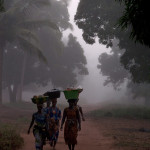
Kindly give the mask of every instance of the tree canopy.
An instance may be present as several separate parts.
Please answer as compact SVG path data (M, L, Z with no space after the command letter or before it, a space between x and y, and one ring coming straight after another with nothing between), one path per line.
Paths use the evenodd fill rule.
M108 47L112 47L113 45L113 41L114 39L118 39L119 43L118 44L120 50L123 50L122 54L120 58L121 63L124 67L126 69L130 72L132 81L137 83L144 82L150 82L149 56L150 52L149 48L138 43L136 45L129 37L132 31L133 30L129 27L125 29L127 30L122 30L116 26L119 19L123 14L125 7L125 6L113 0L93 0L91 4L91 0L81 0L79 4L75 18L76 23L83 31L83 37L86 42L90 44L94 43L96 38L98 37L99 41L99 43L106 45Z
M42 52L39 44L39 40L38 38L35 30L39 30L41 25L47 26L58 31L59 31L58 27L49 19L50 20L46 20L43 18L37 19L34 14L38 15L42 12L43 14L42 7L43 9L43 6L45 11L45 6L50 6L50 4L49 0L39 0L35 2L34 0L13 1L8 1L6 0L4 4L5 4L6 11L5 12L0 14L0 103L2 102L2 80L4 83L3 74L3 65L5 60L4 55L4 53L8 54L5 50L6 46L10 43L12 45L10 49L7 46L8 50L13 50L14 47L18 47L21 51L25 51L29 52L33 54L37 54L42 60L46 61L46 60ZM3 84L3 85L7 85L13 95L16 94L17 88L18 88L18 84L14 84L13 80L12 79L13 84ZM14 68L16 66L12 67L12 65L10 70ZM11 89L10 86L14 86ZM12 96L12 100L13 98L15 96ZM11 62L13 65L16 65ZM34 19L32 18L34 15Z
M20 90L22 85L24 85L24 90L30 89L31 91L39 88L40 87L44 87L52 83L53 87L61 87L65 88L69 86L76 85L78 81L77 75L87 75L88 71L85 65L87 64L81 45L77 42L76 38L71 33L68 37L68 44L65 46L62 40L62 35L63 37L62 31L73 27L69 22L69 15L67 7L68 0L60 1L51 0L51 2L48 8L49 9L44 8L44 12L41 6L37 6L36 10L40 8L40 11L36 14L34 9L29 12L27 11L23 12L28 14L26 16L27 21L23 20L23 29L27 27L31 32L28 32L28 38L33 37L35 41L42 51L43 56L46 58L47 62L46 64L38 59L37 57L28 54L21 49L24 49L28 51L32 50L32 48L26 44L21 47L17 40L11 41L12 42L7 41L7 43L4 47L4 54L3 77L4 75L3 82L3 89L7 89L10 91L9 94L12 100L12 101L16 101L18 93ZM14 18L14 22L16 19L16 24L22 22L22 19L17 19L18 16L17 13L12 15ZM60 32L52 29L56 27L55 23L60 30ZM8 1L6 7L9 7L13 4ZM34 32L36 36L32 36L32 32ZM38 20L39 17L42 21ZM9 26L8 22L6 26ZM13 28L9 28L12 29L16 33ZM12 89L12 85L13 87L13 92ZM10 21L8 17L9 23ZM49 19L49 21L46 20Z
M114 41L113 44L113 48L112 46L111 52L112 53L108 54L106 52L101 54L99 57L98 62L99 60L98 69L100 69L100 72L102 75L107 77L104 83L104 86L108 86L106 85L110 84L115 88L113 89L119 90L124 82L131 77L130 76L130 75L128 71L124 68L120 62L120 57L122 56L123 52L124 51L121 51L117 45L117 41Z
M92 44L94 43L94 39L97 35L101 40L102 44L104 41L102 43L102 37L97 33L102 33L107 31L107 27L111 22L115 30L118 26L122 29L126 30L130 29L130 32L129 37L135 41L150 47L150 42L149 38L150 34L149 24L150 26L149 13L149 2L147 1L137 0L139 1L133 0L106 0L108 1L100 0L94 0L91 4L91 0L81 0L79 4L77 12L75 18L77 24L79 28L83 29L84 33L83 32L83 37L86 42ZM118 10L122 10L121 9L123 10L119 13L118 14ZM111 39L111 35L110 37L106 37ZM112 32L111 30L108 32ZM115 7L116 9L113 8ZM111 21L114 20L113 22Z
M138 42L149 47L150 47L150 38L149 40L150 34L150 30L149 25L150 27L149 12L149 1L137 0L117 0L120 1L122 5L123 4L125 8L123 14L119 20L119 21L118 25L123 29L131 28L130 36L132 40L133 38L135 42Z

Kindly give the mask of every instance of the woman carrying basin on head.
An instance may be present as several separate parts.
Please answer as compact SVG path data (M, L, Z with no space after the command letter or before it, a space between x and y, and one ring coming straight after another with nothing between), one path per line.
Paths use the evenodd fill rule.
M49 92L48 93L49 98L52 103L52 106L50 107L46 110L47 118L48 129L47 129L49 134L49 138L50 144L54 149L58 140L59 132L59 122L61 118L61 111L57 106L57 98L61 97L60 96L60 92L61 91L54 89Z
M47 114L43 113L42 108L43 110L43 104L41 103L37 103L37 107L38 111L34 113L33 113L32 117L32 121L31 121L28 131L28 135L30 132L30 130L34 124L33 133L33 134L35 138L35 146L36 150L43 150L43 145L45 144L46 130L46 115Z
M61 130L63 129L63 125L65 122L64 135L65 142L68 146L69 150L74 150L76 143L77 145L77 141L78 131L82 130L81 129L81 122L80 118L79 111L78 109L74 107L74 102L77 100L75 99L68 99L69 107L65 108L63 114L63 116L61 124Z

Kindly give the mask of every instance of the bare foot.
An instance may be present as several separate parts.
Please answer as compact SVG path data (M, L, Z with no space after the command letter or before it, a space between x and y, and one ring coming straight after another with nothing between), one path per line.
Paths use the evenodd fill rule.
M53 147L53 141L51 141L50 144L51 147Z

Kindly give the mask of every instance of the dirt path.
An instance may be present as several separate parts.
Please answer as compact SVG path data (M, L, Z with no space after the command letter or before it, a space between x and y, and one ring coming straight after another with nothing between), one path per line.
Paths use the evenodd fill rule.
M150 132L146 132L142 130L144 129L148 129L146 130L150 131L150 120L148 119L125 118L102 117L98 118L94 122L88 118L87 117L89 116L86 116L86 121L82 123L82 130L83 131L79 132L78 139L78 145L77 145L75 150L150 150ZM24 133L28 128L29 124L29 121L33 112L33 110L27 110L17 109L6 107L1 107L0 120L2 124L11 124L16 127L17 130L22 133L22 137L24 138L25 143L24 147L19 150L35 150L33 134L28 135ZM63 132L60 132L59 140L57 145L56 146L56 150L68 150L67 146L65 144L63 136ZM87 107L89 106L84 106L84 112L87 112L93 110L99 106ZM48 143L45 147L44 145L44 150L52 150Z
M78 139L78 145L76 146L76 150L113 150L112 146L113 140L108 137L103 136L103 126L101 131L101 126L102 125L94 123L89 119L84 122L82 122L82 131L79 132ZM24 139L25 143L25 145L23 149L21 150L35 150L34 145L34 138L32 134L32 132L30 135L24 134L22 135ZM67 150L67 146L65 144L63 136L63 132L60 132L59 140L56 146L56 150ZM44 150L52 150L52 148L50 148L49 144L46 144L46 146L44 146Z

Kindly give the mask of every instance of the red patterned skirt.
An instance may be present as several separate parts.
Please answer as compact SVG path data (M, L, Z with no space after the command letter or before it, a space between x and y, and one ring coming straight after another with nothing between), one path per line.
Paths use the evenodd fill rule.
M67 119L69 120L66 120L65 124L64 135L65 143L68 144L75 144L73 145L77 144L78 129L78 125L77 127L78 123L77 125L77 120Z

